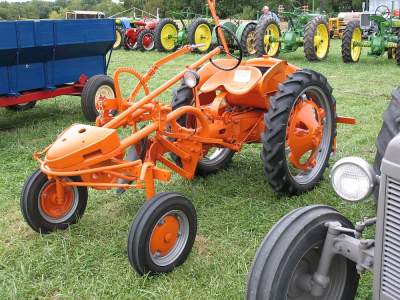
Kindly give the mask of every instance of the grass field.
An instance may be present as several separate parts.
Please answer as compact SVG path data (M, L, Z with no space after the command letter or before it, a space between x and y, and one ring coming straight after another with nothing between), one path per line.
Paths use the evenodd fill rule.
M31 156L34 150L45 148L66 127L72 123L85 122L81 112L79 98L61 97L53 101L42 101L31 111L15 113L1 109L0 117L0 299L102 299L106 298L123 299L238 299L243 298L246 279L253 256L263 237L277 220L293 209L304 205L320 203L334 206L355 222L374 213L371 201L355 205L346 204L339 200L331 189L327 178L311 193L295 198L277 197L266 183L260 158L260 145L247 146L241 153L236 154L230 168L215 175L188 181L176 176L166 185L158 185L158 191L175 191L183 194L193 201L198 213L199 223L198 235L192 254L184 265L168 275L151 278L137 276L132 270L127 259L126 242L129 227L137 211L145 200L142 191L130 190L118 199L113 191L104 192L90 191L87 210L82 220L67 231L41 236L31 230L22 218L19 207L19 196L24 181L37 167ZM391 93L398 84L399 68L385 57L374 59L363 55L359 64L346 65L341 62L340 45L337 41L332 44L330 55L326 62L311 64L305 61L302 50L281 57L300 67L311 68L324 74L334 89L339 114L356 117L359 123L355 126L338 125L338 153L331 161L350 155L358 155L372 161L375 150L374 142L381 125L381 116L390 99ZM119 66L131 66L143 72L157 59L164 55L159 53L126 52L121 50L114 53L110 65L110 74ZM199 56L188 55L162 68L150 85L153 89ZM369 299L371 292L371 275L362 278L356 299ZM159 99L166 102L170 101L171 95L171 90ZM131 85L125 80L122 85L126 91Z

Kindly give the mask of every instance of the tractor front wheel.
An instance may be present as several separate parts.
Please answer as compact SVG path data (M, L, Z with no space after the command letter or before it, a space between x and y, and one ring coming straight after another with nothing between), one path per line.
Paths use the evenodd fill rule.
M363 48L354 44L362 41L362 31L358 22L356 21L350 21L347 25L343 34L342 41L342 58L344 63L355 63L359 61L361 54Z
M262 18L259 22L256 27L256 41L255 39L256 56L260 56L267 55L271 57L276 57L279 55L280 47L280 41L281 33L279 25L273 18Z
M196 49L197 52L201 53L205 53L209 51L212 45L212 32L211 27L208 21L202 18L198 18L193 21L190 25L188 29L188 40L189 44L202 44L204 45Z
M327 23L322 16L318 16L309 21L306 25L304 29L304 50L305 56L308 61L320 61L325 59L328 55L330 44L329 31Z
M320 181L327 166L330 155L333 149L333 144L336 134L336 125L335 100L332 94L332 89L324 76L319 73L309 70L301 70L289 76L287 80L281 84L277 93L271 99L271 107L265 115L266 128L262 136L263 146L262 155L267 180L273 189L279 194L296 195L309 191Z
M100 98L109 99L115 99L115 93L113 80L107 75L96 75L88 79L85 85L82 92L81 97L81 104L83 113L86 119L91 122L95 121L98 115L98 112L96 107L96 103Z
M172 52L176 50L178 46L178 39L179 29L177 25L174 20L168 18L160 20L155 29L155 46L158 51L165 52Z
M351 222L331 207L319 205L315 205L297 209L288 214L278 221L264 239L256 254L248 277L246 295L247 300L267 299L272 300L288 299L299 300L307 299L342 300L353 300L357 290L359 277L357 273L356 264L342 256L336 255L331 263L329 274L329 280L322 296L318 297L313 296L310 290L313 284L313 276L317 270L327 232L326 222L340 222L344 228L353 228Z
M181 195L176 193L159 193L144 204L138 213L129 231L128 244L128 254L129 260L133 268L141 275L149 274L151 275L170 272L175 268L184 263L190 253L195 240L197 229L197 217L195 209L193 205L188 199Z
M154 50L155 46L154 37L154 32L150 30L146 29L146 30L141 31L137 38L138 50L142 51L142 52L146 51L150 51Z
M215 173L219 171L228 167L231 162L235 152L227 148L220 148L215 147L208 149L207 154L199 162L196 169L196 175L205 176ZM182 83L182 85L173 92L173 99L171 105L173 111L181 107L185 106L189 106L193 104L193 90ZM187 116L185 115L177 119L177 123L181 126L185 127L190 126L188 123ZM181 165L181 159L172 153L171 157L175 162L176 164Z
M64 194L62 200L58 199L56 187L56 181L53 179L50 180L41 170L38 170L29 177L24 186L21 194L20 205L23 216L30 227L37 232L44 234L49 233L55 230L63 230L67 228L72 224L76 223L84 213L86 207L88 195L86 187L68 186L64 186ZM61 181L82 181L77 177L65 177Z

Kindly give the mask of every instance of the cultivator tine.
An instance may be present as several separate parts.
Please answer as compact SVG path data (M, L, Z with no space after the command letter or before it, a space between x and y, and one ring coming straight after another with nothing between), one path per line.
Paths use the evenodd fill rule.
M135 161L139 159L140 159L137 153L135 146L132 146L128 148L125 160L130 161ZM117 188L116 193L119 196L121 196L126 190L127 189L121 188ZM130 184L131 182L125 179L118 179L118 184Z

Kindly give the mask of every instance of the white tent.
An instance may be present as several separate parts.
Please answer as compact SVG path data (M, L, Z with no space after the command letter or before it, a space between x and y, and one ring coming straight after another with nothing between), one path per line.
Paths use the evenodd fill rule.
M392 9L392 3L394 2L394 7L395 9L399 9L400 7L400 1L398 0L395 1L389 0L369 0L369 11L371 12L375 12L376 8L381 5L385 5Z

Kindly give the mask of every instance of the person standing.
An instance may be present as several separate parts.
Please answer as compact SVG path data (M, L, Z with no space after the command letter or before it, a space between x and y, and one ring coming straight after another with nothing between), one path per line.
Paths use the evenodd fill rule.
M275 13L270 10L268 6L264 6L261 11L262 13L262 14L259 21L260 21L266 18L273 18L278 24L280 21L279 17Z

